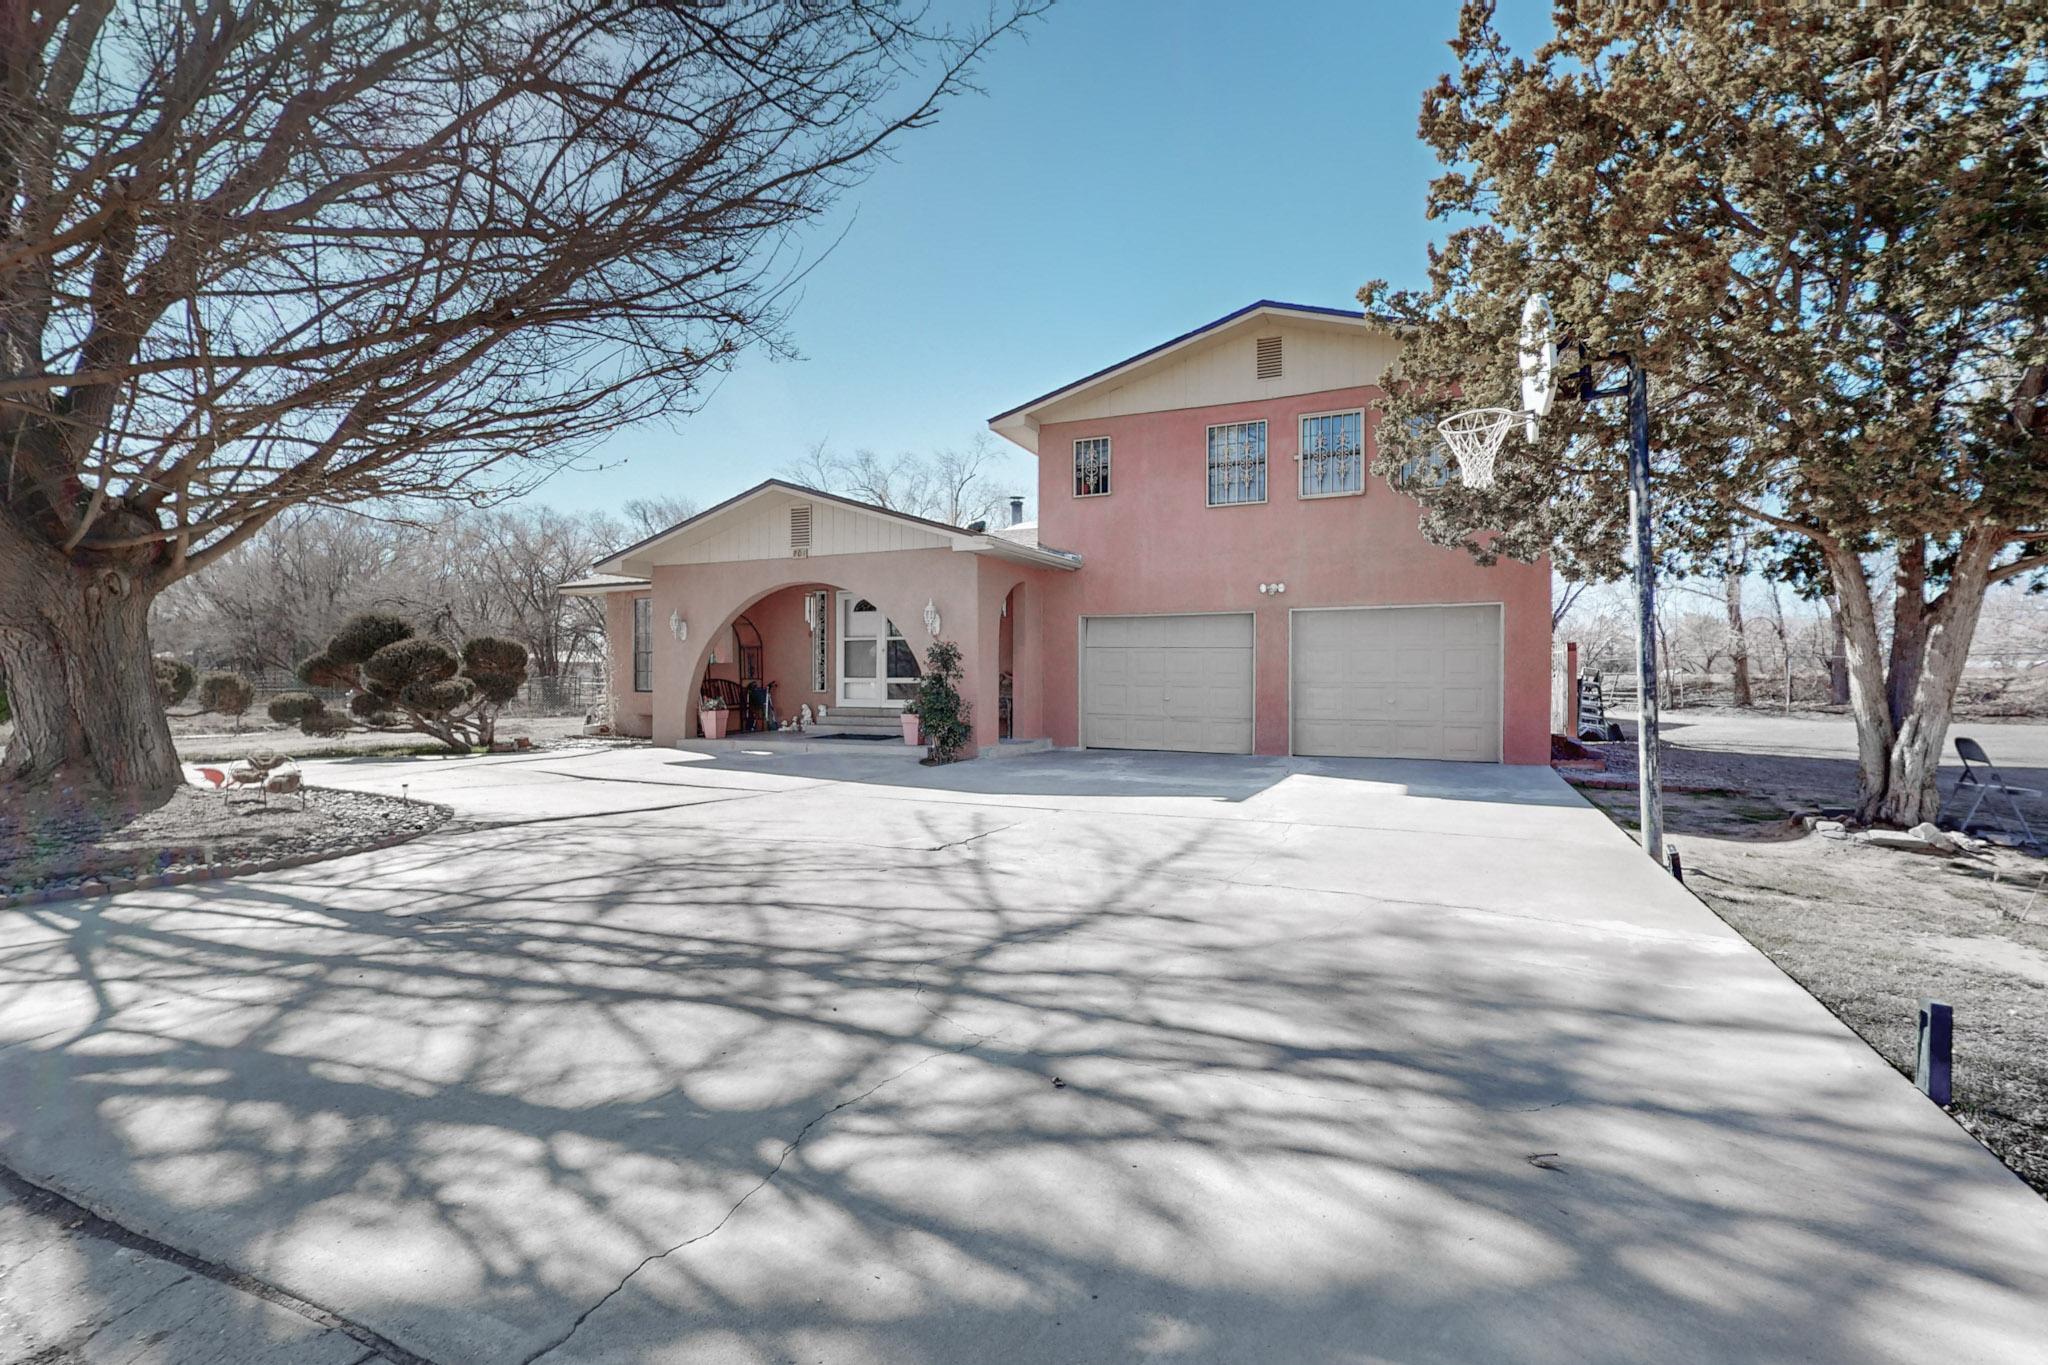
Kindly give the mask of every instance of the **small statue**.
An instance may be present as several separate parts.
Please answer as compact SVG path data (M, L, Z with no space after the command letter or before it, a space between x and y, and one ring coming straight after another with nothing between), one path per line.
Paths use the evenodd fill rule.
M798 718L798 727L799 731L807 729L812 722L813 715L811 706L807 703L801 706Z

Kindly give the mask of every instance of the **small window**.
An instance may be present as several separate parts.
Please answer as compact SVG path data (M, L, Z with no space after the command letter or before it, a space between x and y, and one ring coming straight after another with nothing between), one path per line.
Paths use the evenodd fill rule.
M1267 500L1267 422L1258 421L1208 427L1208 502L1210 506L1262 503Z
M1108 494L1111 490L1111 441L1109 437L1078 439L1074 443L1074 492L1076 496L1096 496Z
M1275 336L1259 338L1256 343L1256 377L1261 380L1282 378L1282 337Z
M633 600L632 657L633 691L638 692L651 692L652 640L652 598L640 597Z
M1362 493L1364 489L1363 411L1356 411L1304 416L1301 421L1299 496L1310 498Z

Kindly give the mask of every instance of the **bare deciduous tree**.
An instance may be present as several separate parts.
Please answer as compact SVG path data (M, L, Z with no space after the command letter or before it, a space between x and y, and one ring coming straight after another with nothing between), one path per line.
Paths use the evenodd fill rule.
M846 456L834 455L823 442L813 446L802 459L786 465L780 473L791 481L913 515L957 526L995 519L1010 490L994 478L1003 458L992 437L986 432L973 435L964 446L923 453L903 453L888 459L864 448Z
M649 0L251 0L247 4L87 1L0 7L0 668L10 676L16 723L3 771L11 782L69 779L146 794L172 789L179 770L151 685L147 613L165 586L230 554L288 508L395 498L485 500L527 487L620 423L693 410L708 379L748 343L777 344L795 232L826 209L901 132L929 121L994 39L1039 5L1020 0L971 30L940 27L924 10L873 0L790 0L689 4Z

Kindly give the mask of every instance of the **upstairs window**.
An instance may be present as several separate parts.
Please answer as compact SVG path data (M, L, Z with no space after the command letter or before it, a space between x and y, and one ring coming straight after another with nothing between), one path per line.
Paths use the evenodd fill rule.
M1304 499L1364 492L1363 410L1352 411L1304 416L1301 420L1299 492Z
M651 692L652 640L652 603L650 597L640 597L633 600L632 635L632 661L633 691L638 692Z
M1111 490L1111 441L1109 437L1074 440L1074 496L1096 496L1108 494Z
M1267 422L1257 421L1208 427L1207 435L1208 502L1211 507L1265 502L1267 498Z

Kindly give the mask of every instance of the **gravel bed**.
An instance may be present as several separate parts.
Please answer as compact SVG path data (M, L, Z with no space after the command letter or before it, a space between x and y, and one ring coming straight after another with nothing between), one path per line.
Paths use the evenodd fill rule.
M266 805L243 793L226 800L218 793L185 787L156 809L131 814L81 807L0 814L0 893L91 894L143 877L172 877L246 865L314 860L420 834L443 824L453 814L446 806L366 793L308 786L303 807L297 797L272 797Z

